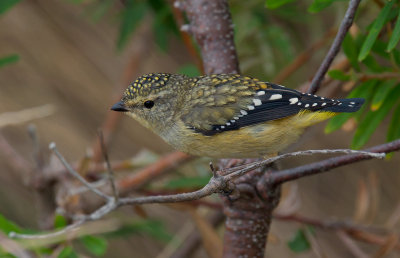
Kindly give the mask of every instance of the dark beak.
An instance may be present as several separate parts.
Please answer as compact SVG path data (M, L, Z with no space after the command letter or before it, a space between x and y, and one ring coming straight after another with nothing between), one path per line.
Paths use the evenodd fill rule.
M129 111L125 106L123 102L121 101L119 102L118 102L111 107L111 110L121 112L125 112Z

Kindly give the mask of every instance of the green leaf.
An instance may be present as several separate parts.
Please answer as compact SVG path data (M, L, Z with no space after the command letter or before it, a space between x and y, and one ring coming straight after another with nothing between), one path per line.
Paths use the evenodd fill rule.
M179 189L196 188L200 188L207 184L210 180L210 176L206 176L208 177L184 177L176 179L174 179L168 182L164 187L164 188L169 189Z
M400 86L398 85L392 89L384 100L383 103L379 109L375 111L369 111L361 123L359 124L352 142L352 148L357 149L361 148L369 139L372 135L381 122L386 116L399 99L400 93Z
M67 225L67 221L66 221L65 217L59 214L56 214L56 215L54 219L54 228L58 229L63 228Z
M8 234L11 232L21 233L22 231L22 230L19 226L5 218L4 216L0 214L0 230L7 234Z
M68 247L63 248L63 250L59 253L58 258L78 258L78 255L77 254L71 246L66 246Z
M357 58L359 50L355 41L351 35L351 34L348 33L345 37L343 41L342 46L343 51L348 59L351 65L356 71L360 71L359 63L358 62Z
M378 110L381 106L382 105L384 100L397 82L396 80L389 80L381 83L377 89L373 97L371 105L371 110L374 111Z
M130 37L134 32L137 26L144 16L148 9L146 3L142 2L136 2L133 0L127 0L126 3L126 7L123 12L119 35L117 45L118 50L122 50L126 45Z
M390 70L390 68L382 66L381 64L377 62L375 58L371 55L369 55L361 62L367 66L368 70L374 73L378 73L385 72Z
M0 67L1 67L17 62L19 59L20 58L19 55L16 54L13 54L0 58Z
M308 12L315 13L322 11L324 9L329 6L334 2L339 1L337 0L314 0L314 2L309 6L308 11Z
M397 17L396 23L387 47L387 52L391 52L396 46L398 43L400 39L400 10L399 8L399 13Z
M14 6L16 4L20 2L20 0L0 0L0 15L4 13Z
M163 19L161 15L157 15L154 21L153 25L153 29L155 41L158 46L162 51L166 52L168 49L168 29L164 24Z
M162 222L153 220L141 220L143 221L138 221L125 225L119 229L113 232L105 234L108 237L125 237L134 234L147 234L155 238L164 242L171 241L172 237L166 230Z
M106 252L107 248L107 240L101 237L90 236L88 235L86 236L85 236L80 239L83 244L88 251L94 255L99 256L103 255Z
M400 125L399 121L400 113L400 103L395 109L393 113L391 123L390 123L387 135L387 141L392 141L400 138Z
M190 77L193 77L201 75L200 71L198 70L197 66L196 66L192 64L188 64L181 66L177 71L177 73L186 75Z
M395 1L388 1L382 9L378 16L375 20L370 30L369 31L368 35L361 48L358 58L359 61L363 61L368 55L379 34L379 33L384 25L387 17Z
M354 113L343 113L339 114L331 119L330 119L325 128L325 133L330 133L335 131L341 128L350 118L359 114L365 109L366 104L364 104L360 110ZM374 91L373 90L378 82L378 80L370 80L365 82L364 82L359 85L354 89L352 91L347 97L348 98L362 98L369 99L369 95L370 97Z
M267 8L271 9L275 9L280 7L284 5L292 2L296 0L266 0L265 5Z
M343 71L339 70L330 70L329 72L328 70L328 75L333 79L339 80L342 81L346 81L350 80L351 76L347 74L346 75Z
M298 253L306 251L310 249L310 244L303 230L299 228L291 240L287 242L288 246L293 252Z

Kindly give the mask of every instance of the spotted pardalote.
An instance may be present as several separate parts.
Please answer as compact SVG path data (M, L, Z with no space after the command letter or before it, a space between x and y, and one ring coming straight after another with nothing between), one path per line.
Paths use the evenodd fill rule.
M306 127L327 119L341 112L356 112L365 101L359 98L347 99L331 99L304 93L275 84L240 75L220 74L205 76L191 77L175 74L155 73L141 76L126 89L120 102L112 106L112 110L126 113L157 134L178 150L194 155L218 158L245 158L265 156L279 152L297 140Z

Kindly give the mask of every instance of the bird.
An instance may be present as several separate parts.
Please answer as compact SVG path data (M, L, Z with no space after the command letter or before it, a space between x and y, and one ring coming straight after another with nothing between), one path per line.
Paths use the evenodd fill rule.
M332 99L302 92L279 85L238 74L218 74L189 77L185 75L164 73L150 73L137 78L124 92L121 100L112 106L111 110L124 112L152 131L176 149L195 156L201 156L213 158L256 158L267 157L275 155L297 141L307 127L332 117L341 112L357 112L365 101L361 98L339 99Z

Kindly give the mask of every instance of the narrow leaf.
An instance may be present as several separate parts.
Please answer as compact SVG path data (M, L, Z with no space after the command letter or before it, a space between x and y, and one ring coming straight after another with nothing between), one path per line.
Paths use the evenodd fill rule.
M198 76L202 74L200 72L197 67L198 66L196 66L192 64L187 64L182 66L178 69L177 73L186 75L192 77Z
M0 0L0 15L4 13L14 6L16 4L20 2L20 0Z
M59 253L58 258L78 258L78 256L76 252L75 252L71 246L68 246L66 247Z
M347 74L346 75L343 71L339 70L330 70L328 73L329 76L333 79L339 80L342 81L346 81L350 80L351 76Z
M122 50L126 45L130 37L134 32L137 26L144 16L147 11L147 6L144 2L140 2L136 3L134 0L130 0L126 2L127 7L125 9L123 13L122 20L117 45L118 50Z
M384 100L392 89L395 84L397 83L396 80L389 80L381 83L377 89L373 97L371 105L371 110L374 111L378 110L381 106L382 105Z
M352 142L352 148L357 149L361 148L369 139L372 135L381 122L386 116L399 99L398 96L400 96L400 86L398 85L390 91L386 98L384 99L383 103L379 109L375 111L369 111L363 120L358 127Z
M399 120L400 116L400 103L395 109L393 113L391 123L390 123L387 135L387 141L392 141L400 138L400 124Z
M330 133L335 131L341 128L350 118L355 116L359 113L362 113L365 108L366 104L364 104L362 108L358 111L354 113L342 113L336 116L331 119L330 120L325 128L325 133ZM373 92L373 90L378 81L376 80L370 80L365 82L364 82L359 85L354 89L352 91L347 97L348 98L362 98L369 99L369 96L371 96Z
M359 64L357 58L359 50L359 48L352 36L348 33L345 37L343 41L342 46L343 51L351 64L351 65L356 71L360 71Z
M399 13L397 17L396 23L387 47L387 52L391 52L396 46L398 43L400 39L400 10L399 8Z
M11 232L15 232L20 233L22 232L21 228L18 226L13 222L7 219L2 215L0 213L0 230L7 234Z
M363 44L360 52L358 58L359 61L363 61L368 55L379 34L379 33L384 25L387 17L395 1L388 1L382 9L378 16L375 20L370 30L366 39Z
M102 255L106 252L107 248L107 240L103 238L99 237L89 236L89 235L81 238L81 241L87 250L91 253L97 256L101 256Z
M291 240L287 243L289 247L293 252L298 253L306 251L310 249L310 244L303 230L299 228Z
M19 59L19 55L16 54L13 54L0 58L0 67L1 67L17 62Z
M54 228L58 229L63 228L67 225L67 221L66 221L65 217L59 214L56 214L56 215L54 219Z
M275 9L289 3L295 1L293 0L266 0L265 5L268 9Z
M322 11L324 9L329 6L334 2L339 1L337 0L314 0L314 2L309 6L308 11L308 12L315 13Z

